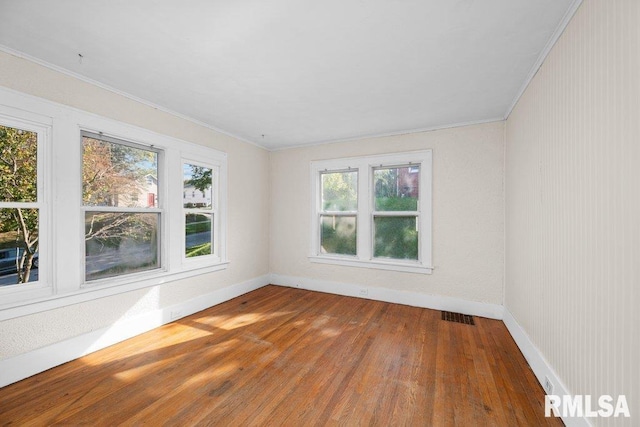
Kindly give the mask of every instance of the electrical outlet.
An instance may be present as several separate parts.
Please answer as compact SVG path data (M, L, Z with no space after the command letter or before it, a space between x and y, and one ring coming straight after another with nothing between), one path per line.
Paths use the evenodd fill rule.
M182 317L182 314L180 310L174 310L170 312L170 320L174 320L178 319Z
M544 380L543 387L547 395L549 395L553 394L553 388L554 388L553 384L547 376L545 376Z
M368 288L360 288L359 291L359 296L364 296L362 297L368 296Z

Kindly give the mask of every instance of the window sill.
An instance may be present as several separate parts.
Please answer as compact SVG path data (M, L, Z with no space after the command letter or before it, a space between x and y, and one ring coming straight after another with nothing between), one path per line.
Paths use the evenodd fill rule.
M157 271L152 274L137 275L126 279L118 278L112 280L104 279L99 282L83 285L79 290L62 294L53 294L37 299L32 299L0 305L0 321L54 309L114 295L130 292L200 275L227 269L230 262L226 261L205 267L173 272ZM50 287L45 288L50 291Z
M432 274L433 266L424 266L416 262L393 262L378 260L360 260L356 258L352 258L325 256L308 256L310 261L316 263L340 265L353 267L378 269L421 274Z

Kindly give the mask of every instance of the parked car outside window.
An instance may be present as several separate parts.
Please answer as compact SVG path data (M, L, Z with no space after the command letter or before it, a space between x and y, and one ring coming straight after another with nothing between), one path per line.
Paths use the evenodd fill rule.
M17 267L19 263L22 253L21 248L9 248L7 249L0 249L0 275L11 274L17 272ZM32 261L32 268L38 268L39 259L38 258L38 254L36 253Z

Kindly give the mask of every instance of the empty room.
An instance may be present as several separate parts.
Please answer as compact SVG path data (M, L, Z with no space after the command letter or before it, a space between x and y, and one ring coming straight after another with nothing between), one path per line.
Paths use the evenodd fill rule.
M0 425L353 426L640 426L640 329L636 326L640 279L640 0L228 1L0 0Z

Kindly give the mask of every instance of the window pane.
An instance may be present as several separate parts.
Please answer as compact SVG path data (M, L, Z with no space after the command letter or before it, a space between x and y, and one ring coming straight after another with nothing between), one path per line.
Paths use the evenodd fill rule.
M158 183L158 156L156 152L105 141L84 136L83 141L83 205L90 206L134 207L149 208L157 207Z
M33 282L38 280L38 219L38 209L10 209L0 209L0 286L5 285Z
M186 208L212 208L212 169L188 164L183 164L183 206Z
M0 125L0 201L7 202L37 202L37 133Z
M86 281L159 268L158 241L159 213L113 213L85 212Z
M185 238L186 242L185 247L185 253L186 257L193 257L212 254L212 249L213 235L212 231L213 215L209 213L187 213L185 219Z
M416 211L418 206L419 188L419 166L405 166L407 167L384 168L374 169L375 204L376 211Z
M349 172L334 172L321 174L322 196L322 205L321 209L324 211L357 211L357 171L351 171Z
M418 241L417 218L413 216L409 217L403 217L379 216L374 218L374 257L382 257L398 259L418 259Z
M356 255L356 216L351 216L321 215L321 253L353 255Z

